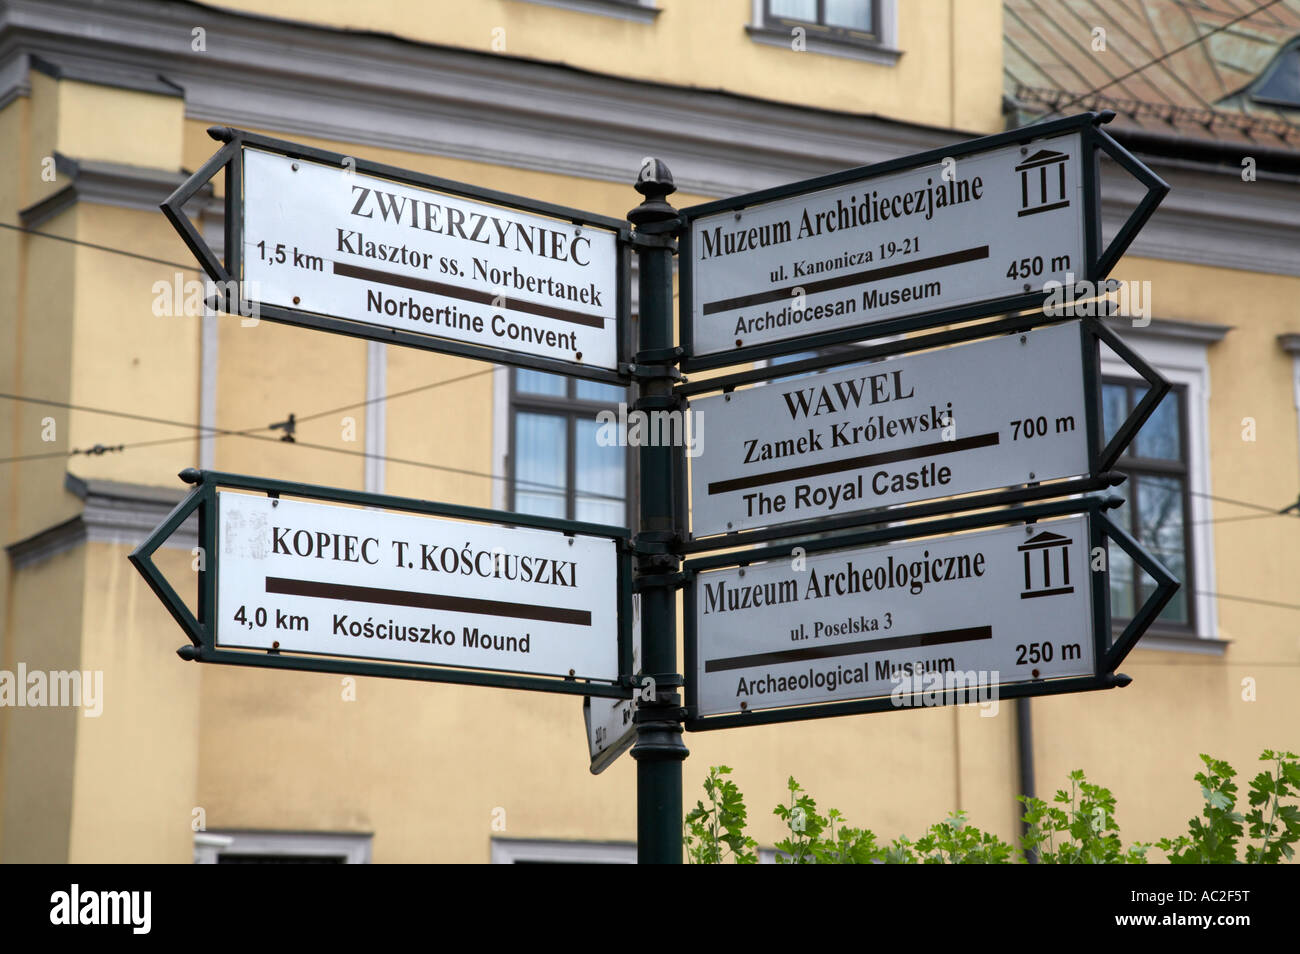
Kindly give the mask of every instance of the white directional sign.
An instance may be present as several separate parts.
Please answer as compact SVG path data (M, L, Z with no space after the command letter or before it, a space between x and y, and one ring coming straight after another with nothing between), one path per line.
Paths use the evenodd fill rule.
M1094 674L1095 660L1088 517L1082 516L1024 526L808 555L798 562L783 558L746 567L700 571L692 584L696 692L700 716L892 695L901 707L987 700L992 686Z
M762 198L737 209L743 197L685 210L691 228L683 256L689 299L686 321L692 357L708 357L788 340L797 351L798 338L872 326L885 321L999 300L1041 289L1047 281L1070 282L1086 270L1081 130L1066 134L944 158L778 198Z
M246 298L259 303L601 369L618 368L618 263L616 233L365 174L345 165L334 165L247 147L243 151L242 259Z
M600 774L624 752L631 748L636 738L636 727L634 722L635 700L587 696L583 702L583 715L589 743L590 767L592 774ZM632 597L632 624L633 646L632 673L638 673L641 667L641 631L640 596L636 593Z
M699 454L691 459L692 531L696 537L773 525L1082 474L1089 470L1081 336L1077 322L935 351L837 369L692 401L690 420L700 431Z
M618 558L614 540L535 529L478 524L428 516L378 511L219 491L217 497L216 648L269 650L614 681L618 681Z

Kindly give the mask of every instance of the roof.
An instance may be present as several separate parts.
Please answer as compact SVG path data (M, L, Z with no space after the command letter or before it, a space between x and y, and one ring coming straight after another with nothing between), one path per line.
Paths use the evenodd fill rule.
M1004 0L1004 92L1017 110L1014 126L1058 114L1107 109L1116 111L1115 127L1221 142L1244 142L1300 151L1300 110L1255 99L1250 93L1278 56L1300 58L1300 49L1288 43L1300 37L1300 0L1120 0ZM1104 29L1105 50L1094 50L1098 28Z

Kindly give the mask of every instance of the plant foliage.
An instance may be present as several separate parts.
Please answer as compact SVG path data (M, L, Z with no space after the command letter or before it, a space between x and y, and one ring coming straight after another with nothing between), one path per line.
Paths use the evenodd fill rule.
M1116 798L1108 788L1089 782L1078 769L1069 775L1070 788L1056 791L1052 803L1021 795L1025 830L1018 847L971 824L964 811L953 812L913 840L903 835L884 846L870 829L852 827L836 808L821 813L814 798L791 776L787 783L787 798L773 810L786 826L786 836L774 845L778 864L990 864L1023 862L1032 854L1042 864L1145 864L1152 843L1136 842L1124 847L1116 818ZM1205 802L1200 816L1189 820L1187 833L1154 842L1171 863L1231 863L1276 864L1293 858L1300 831L1300 762L1294 752L1265 750L1259 759L1272 764L1251 781L1247 798L1249 811L1239 811L1235 769L1225 761L1201 754L1205 769L1194 776ZM746 834L747 808L728 766L714 766L704 782L705 797L685 818L684 843L689 862L701 864L735 863L752 864L758 861L757 842Z

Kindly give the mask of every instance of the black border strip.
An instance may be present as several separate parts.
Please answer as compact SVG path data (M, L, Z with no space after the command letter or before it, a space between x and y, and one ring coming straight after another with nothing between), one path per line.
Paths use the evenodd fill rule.
M489 292L470 289L428 279L423 279L347 263L335 261L333 265L333 274L485 305L493 305L499 297ZM502 306L503 310L522 312L604 330L605 318L571 310L507 297L508 304Z
M591 626L592 619L590 611L482 599L384 588L310 581L268 576L265 581L266 593L450 611L469 614Z
M704 671L708 673L852 655L866 654L986 639L992 639L992 626L986 625L911 635L857 641L850 643L833 644L715 659L704 661Z
M802 287L807 295L852 286L860 285L943 267L986 259L989 257L989 245L983 245L930 257L838 276L798 286L771 290L733 298L704 303L700 312L704 316L748 306L789 299L795 287Z
M821 476L878 465L946 454L999 445L1000 435L994 432L948 441L942 441L884 452L761 474L755 474L708 483L708 494L712 495L757 486L764 486L796 479Z

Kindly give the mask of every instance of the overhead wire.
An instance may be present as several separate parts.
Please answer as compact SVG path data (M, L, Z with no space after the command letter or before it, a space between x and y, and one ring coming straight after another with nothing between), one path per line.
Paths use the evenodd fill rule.
M0 393L0 398L163 425L190 428L204 437L236 436L281 443L281 438L257 433L272 428L268 425L236 430L7 393ZM1056 107L1058 111L1125 80L1276 4L1279 0L1270 1L1233 19L1197 38ZM155 264L160 264L188 271L200 271L196 265L177 262L0 221L0 228L80 246ZM509 480L507 476L295 440L295 444L308 448L498 481ZM51 452L0 458L1 464L83 455L96 455L194 440L195 434L177 437L125 443L108 447L101 445L64 452ZM493 368L483 370L295 418L299 423L310 421L490 374ZM1257 514L1188 521L1190 525L1231 522L1288 515L1271 507L1190 490L1193 495L1220 502L1262 511ZM568 490L565 486L515 479L515 483L531 489ZM1295 609L1300 606L1210 593L1219 597ZM586 492L583 497L623 500L617 496Z
M196 264L184 264L122 249L42 231L32 228L11 223L0 222L0 228L71 244L95 249L117 255L147 262L166 265L189 271L200 271Z
M188 428L201 433L115 445L111 452L192 441L199 437L222 437L233 436L278 443L290 443L275 435L258 433L272 429L268 425L239 429L231 429L174 420L43 398L0 392L0 398L69 410L119 417L126 419ZM292 443L302 447L450 473L498 481L513 480L516 486L531 490L567 491L565 486L386 455L322 444L311 443L295 439ZM489 368L296 418L299 423L460 382L492 373L495 369ZM94 450L74 449L69 451L47 452L0 459L0 464L6 464L90 454ZM583 490L580 495L583 499L625 500L620 496Z

